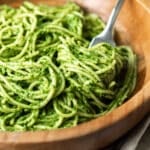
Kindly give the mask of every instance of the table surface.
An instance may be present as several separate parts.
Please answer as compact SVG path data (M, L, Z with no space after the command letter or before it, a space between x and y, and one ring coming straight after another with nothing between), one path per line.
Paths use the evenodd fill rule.
M112 144L112 145L105 149L106 150L150 150L150 114L146 116L137 126L132 129L124 136Z

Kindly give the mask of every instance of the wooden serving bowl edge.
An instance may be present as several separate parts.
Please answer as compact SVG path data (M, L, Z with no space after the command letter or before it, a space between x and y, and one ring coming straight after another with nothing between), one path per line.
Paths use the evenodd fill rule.
M117 21L116 26L117 34L116 32L116 37L120 43L126 44L131 46L138 55L138 80L137 87L132 97L122 105L116 109L106 115L82 124L72 128L54 130L50 131L23 132L0 132L0 150L61 150L93 150L104 147L111 143L120 137L136 125L144 116L150 112L150 18L150 3L146 0L126 0L122 10ZM112 8L114 4L115 0L110 1L98 0L74 0L86 10L97 13L106 21ZM8 4L14 6L18 6L23 0L10 1L12 0L0 0L0 4ZM44 0L42 2L50 5L54 5L63 4L66 0ZM34 3L38 3L40 1L33 0Z

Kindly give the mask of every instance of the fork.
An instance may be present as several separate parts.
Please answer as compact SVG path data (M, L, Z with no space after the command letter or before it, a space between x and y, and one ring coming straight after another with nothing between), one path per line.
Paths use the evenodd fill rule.
M116 4L111 13L106 26L104 30L99 34L92 39L89 45L89 47L91 47L99 43L104 42L110 43L111 45L115 46L116 44L113 38L113 27L117 18L118 15L125 0L118 0Z

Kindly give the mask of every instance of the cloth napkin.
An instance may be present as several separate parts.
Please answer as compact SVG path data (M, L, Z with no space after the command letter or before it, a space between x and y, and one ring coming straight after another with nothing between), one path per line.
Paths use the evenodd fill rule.
M144 118L135 128L130 131L124 136L120 139L118 140L109 147L104 150L150 150L150 114Z

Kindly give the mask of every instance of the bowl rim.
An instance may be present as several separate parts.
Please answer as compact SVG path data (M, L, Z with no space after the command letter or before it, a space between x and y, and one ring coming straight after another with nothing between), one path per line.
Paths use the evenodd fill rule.
M124 103L120 106L116 108L112 111L106 114L95 119L90 120L92 121L85 122L74 127L62 129L49 130L43 131L34 131L16 132L0 131L0 144L6 144L4 143L10 144L14 143L23 144L43 143L47 143L60 141L77 138L86 136L95 132L104 130L105 129L116 124L127 117L128 116L133 112L134 112L141 107L146 109L145 114L149 112L150 110L150 106L145 106L147 102L150 102L150 94L146 94L148 93L148 89L150 89L150 82L146 83L148 84L143 85L139 91ZM119 114L121 112L124 114ZM137 1L140 3L140 1L138 0ZM125 110L128 108L128 111ZM116 117L115 113L116 114L118 115ZM144 106L140 105L143 104ZM138 119L137 122L139 121ZM65 137L64 135L65 132Z

